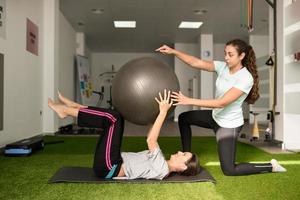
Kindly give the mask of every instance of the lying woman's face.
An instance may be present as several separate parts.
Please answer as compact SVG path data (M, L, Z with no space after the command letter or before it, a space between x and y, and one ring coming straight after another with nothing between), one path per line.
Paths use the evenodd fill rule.
M180 171L184 171L187 167L186 164L192 157L192 153L190 152L183 152L179 151L175 154L171 155L170 160L175 163L176 163L176 164L180 170Z

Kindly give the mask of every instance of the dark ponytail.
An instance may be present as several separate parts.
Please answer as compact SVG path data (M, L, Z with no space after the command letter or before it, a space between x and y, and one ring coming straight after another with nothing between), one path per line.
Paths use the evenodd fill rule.
M201 171L202 170L199 163L199 159L197 155L193 153L192 152L192 156L191 159L186 162L187 168L187 169L182 172L178 173L185 176L193 176L199 174Z
M226 47L227 45L231 45L235 47L239 55L240 55L245 52L245 56L242 61L242 65L247 68L250 73L252 74L253 80L253 84L252 88L247 97L245 100L248 104L254 104L255 102L259 97L259 80L256 63L256 57L254 51L252 47L242 40L238 39L234 39L234 40L229 41L226 43Z

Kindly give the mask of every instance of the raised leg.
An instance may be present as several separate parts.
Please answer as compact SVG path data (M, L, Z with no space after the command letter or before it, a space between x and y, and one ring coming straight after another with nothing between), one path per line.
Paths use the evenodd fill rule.
M79 108L73 107L69 107L63 104L57 103L56 103L52 100L49 98L48 101L48 106L57 113L60 118L64 118L69 116L74 117L76 117L77 118L79 110Z
M70 100L71 99L69 99L65 97L58 91L58 94L59 100L67 106L70 107L79 108L77 109L83 108L87 108L87 106L82 105Z
M117 111L101 108L91 107L86 108L81 108L78 115L78 125L82 127L87 127L100 128L103 130L99 138L95 151L93 168L96 175L102 178L110 178L118 175L118 173L121 167L122 161L120 150L122 141L124 126L124 119Z

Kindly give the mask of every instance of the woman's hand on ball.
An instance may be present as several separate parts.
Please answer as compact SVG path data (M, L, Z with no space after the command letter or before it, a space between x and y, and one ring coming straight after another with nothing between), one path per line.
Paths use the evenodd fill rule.
M155 50L156 51L157 51L163 54L173 54L175 50L166 45L164 45Z
M163 98L161 92L159 92L159 100L156 96L155 99L159 105L159 107L160 113L164 113L166 114L171 106L173 105L173 102L170 97L171 93L171 91L166 92L168 91L165 88Z
M187 105L191 104L189 102L190 98L184 95L179 91L180 92L175 92L173 91L171 96L171 100L176 103L172 104L175 105Z

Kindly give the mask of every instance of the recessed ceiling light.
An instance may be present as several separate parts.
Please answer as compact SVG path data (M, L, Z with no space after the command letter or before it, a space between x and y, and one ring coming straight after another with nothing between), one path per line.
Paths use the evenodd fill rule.
M136 26L136 21L114 21L114 27L117 28L135 28Z
M199 28L203 23L204 22L196 22L186 21L182 21L178 27L179 28L195 29Z
M92 13L95 14L102 14L104 11L104 9L100 8L95 8L91 9Z
M197 15L203 15L207 13L207 10L203 9L204 10L197 9L195 11L194 9L194 14Z

